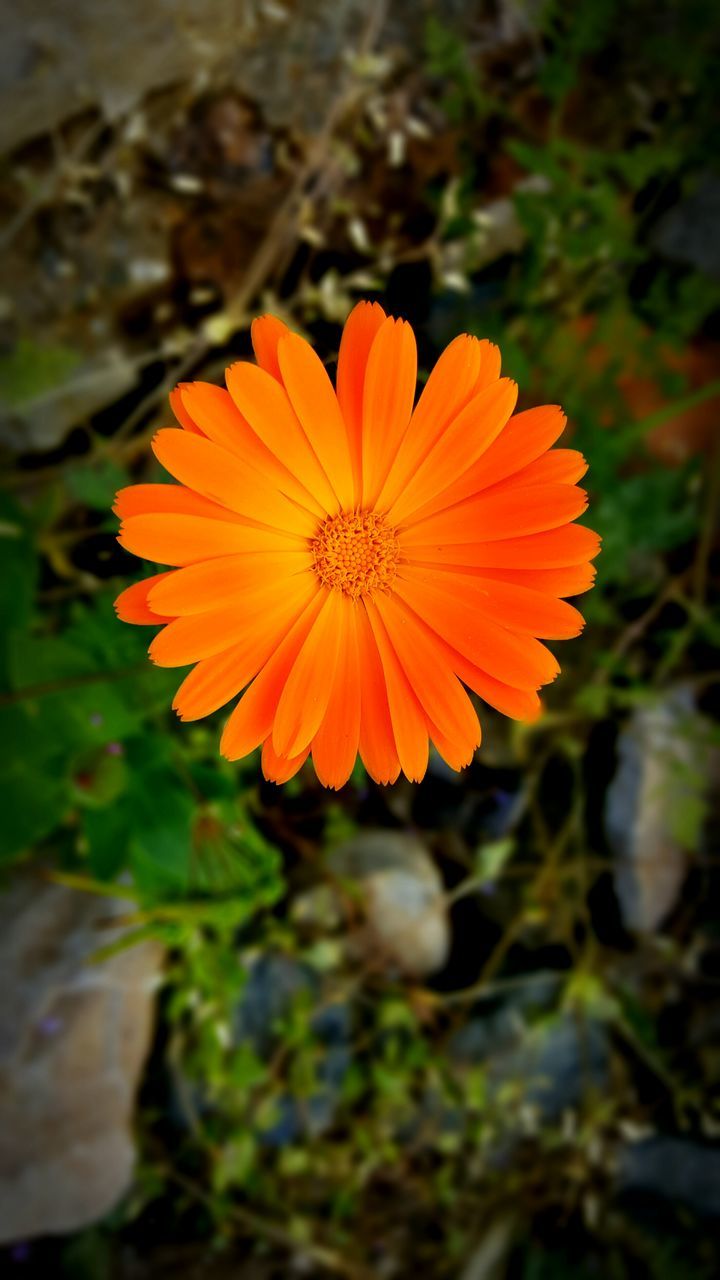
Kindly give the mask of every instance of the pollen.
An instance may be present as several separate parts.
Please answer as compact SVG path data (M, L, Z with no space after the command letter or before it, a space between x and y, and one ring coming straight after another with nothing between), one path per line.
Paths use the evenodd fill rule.
M353 599L390 589L395 577L399 555L399 544L394 530L386 521L383 515L372 511L344 512L325 518L311 542L315 572L325 587L342 591Z

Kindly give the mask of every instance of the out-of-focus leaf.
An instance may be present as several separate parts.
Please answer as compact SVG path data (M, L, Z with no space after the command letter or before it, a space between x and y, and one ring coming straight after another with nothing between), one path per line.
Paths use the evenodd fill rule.
M481 885L492 882L498 878L507 862L514 852L515 842L509 838L505 838L481 845L475 856L475 865L472 879Z
M593 526L603 537L601 571L605 582L627 583L636 581L638 572L652 555L670 550L692 537L697 524L697 498L691 490L689 468L663 471L658 469L622 479L599 494L593 508Z
M102 511L110 511L115 494L118 489L129 483L128 473L111 459L101 458L92 463L81 463L68 469L65 475L65 483L72 498L92 509Z
M119 743L111 743L99 752L96 748L90 753L86 753L74 762L76 800L84 808L100 809L116 801L127 785L127 768L121 753L122 749Z
M18 634L14 637L10 653L12 686L17 692L30 687L50 685L56 682L95 674L98 669L97 664L83 648L64 637L51 635L45 636Z
M26 626L31 615L37 578L37 558L23 513L14 501L6 494L0 492L0 615L3 621L3 631L0 643L0 683L4 684L7 667L7 650L10 634Z
M6 405L15 409L49 392L67 380L79 366L81 358L77 351L61 345L40 345L28 339L20 339L10 351L0 356L0 383L4 387L3 396Z
M84 357L76 351L60 345L38 344L21 338L10 353L0 357L0 385L4 389L0 401L0 436L5 444L21 452L51 448L59 444L74 424L84 421L127 391L134 384L136 366L121 347L108 345L94 356Z
M105 808L88 810L83 816L83 824L88 843L88 859L92 874L102 881L114 879L127 863L130 837L130 826L129 817L124 804L114 804Z
M45 739L41 724L33 719L22 707L8 706L0 709L0 839L0 860L28 849L38 840L46 836L61 819L69 806L62 759L53 758L57 745Z
M188 888L192 854L192 822L194 810L193 799L174 773L160 768L144 774L137 774L125 801L130 811L131 836L129 853L131 869L138 885L149 898L182 895Z

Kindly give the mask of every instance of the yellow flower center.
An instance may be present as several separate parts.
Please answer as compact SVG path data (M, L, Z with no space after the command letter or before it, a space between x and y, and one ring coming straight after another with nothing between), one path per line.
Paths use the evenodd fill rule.
M390 588L395 576L399 554L399 546L394 529L389 526L383 516L371 511L344 512L328 517L321 523L315 536L311 541L315 571L326 588L341 590L354 599Z

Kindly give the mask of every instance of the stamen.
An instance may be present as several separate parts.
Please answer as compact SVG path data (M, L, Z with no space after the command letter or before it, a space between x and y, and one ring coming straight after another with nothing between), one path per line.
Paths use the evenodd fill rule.
M354 599L382 590L388 590L395 577L399 555L399 546L394 529L389 526L382 515L369 511L341 513L324 519L311 543L314 560L314 568L323 585L330 589L339 589Z

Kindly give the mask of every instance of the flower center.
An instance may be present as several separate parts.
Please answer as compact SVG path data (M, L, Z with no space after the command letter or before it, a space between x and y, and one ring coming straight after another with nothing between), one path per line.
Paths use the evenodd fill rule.
M338 589L355 599L390 587L395 576L399 554L399 547L395 532L387 523L383 516L370 511L342 513L325 518L311 542L315 571L323 584L329 589Z

